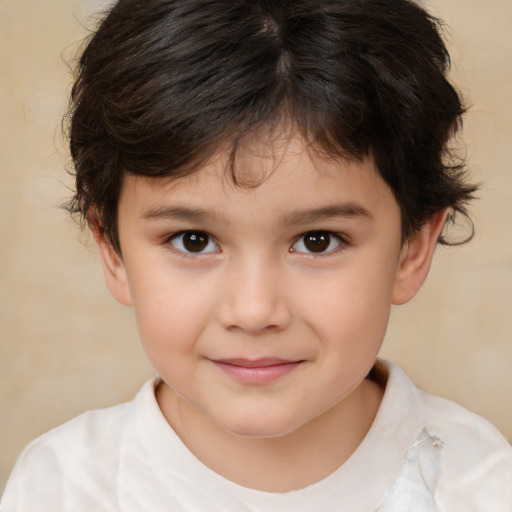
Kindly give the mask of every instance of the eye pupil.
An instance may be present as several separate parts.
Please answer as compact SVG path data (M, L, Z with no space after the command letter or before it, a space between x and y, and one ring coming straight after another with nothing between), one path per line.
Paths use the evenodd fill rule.
M206 234L198 232L191 232L183 234L183 245L187 251L194 252L200 252L206 248L208 244L209 240L208 236Z
M307 249L312 252L324 252L329 247L330 243L330 234L323 232L311 232L304 235L304 244Z

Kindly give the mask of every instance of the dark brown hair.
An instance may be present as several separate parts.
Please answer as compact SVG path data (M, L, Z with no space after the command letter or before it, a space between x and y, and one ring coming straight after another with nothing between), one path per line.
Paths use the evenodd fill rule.
M116 249L120 250L117 229L117 205L124 173L157 177L179 177L195 171L222 145L228 145L234 158L240 140L263 127L277 126L281 120L291 121L307 142L331 156L359 159L372 156L379 172L393 192L401 209L403 238L407 238L435 213L447 207L465 215L465 205L476 188L465 184L463 164L453 164L446 145L456 131L464 110L459 95L446 78L450 58L441 36L442 24L410 0L121 0L114 5L88 43L80 59L71 98L69 135L76 176L76 195L66 206L86 219L94 210L96 223Z

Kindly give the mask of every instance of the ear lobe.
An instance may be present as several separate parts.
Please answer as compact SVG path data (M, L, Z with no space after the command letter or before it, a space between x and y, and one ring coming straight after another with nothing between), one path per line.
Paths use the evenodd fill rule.
M419 290L428 275L437 241L444 226L448 211L443 210L431 218L421 227L419 231L413 234L403 247L399 265L396 276L392 299L392 303L396 305L404 304L413 298Z
M122 304L128 306L133 306L125 266L121 256L112 245L105 237L103 232L97 224L90 222L89 225L96 243L98 247L103 269L106 284L113 297Z

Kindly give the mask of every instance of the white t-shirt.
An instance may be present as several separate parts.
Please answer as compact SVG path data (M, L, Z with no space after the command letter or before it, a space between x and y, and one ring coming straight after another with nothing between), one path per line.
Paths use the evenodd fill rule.
M512 512L512 448L500 433L485 420L446 400L420 392L396 365L385 363L389 375L383 400L375 420L365 439L349 459L331 475L319 482L299 490L283 493L269 493L242 487L220 476L202 464L185 446L166 421L157 404L154 392L158 377L147 382L132 402L106 409L86 413L36 439L22 453L10 478L0 506L1 512L142 512L178 511L197 512L331 512Z

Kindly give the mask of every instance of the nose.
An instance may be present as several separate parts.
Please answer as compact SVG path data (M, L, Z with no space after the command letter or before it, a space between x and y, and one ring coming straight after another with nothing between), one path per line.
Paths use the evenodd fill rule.
M270 263L253 258L238 265L232 265L226 272L225 286L222 295L222 300L219 310L219 321L226 330L238 330L252 334L259 334L270 331L279 331L285 329L289 324L292 316L281 272Z

